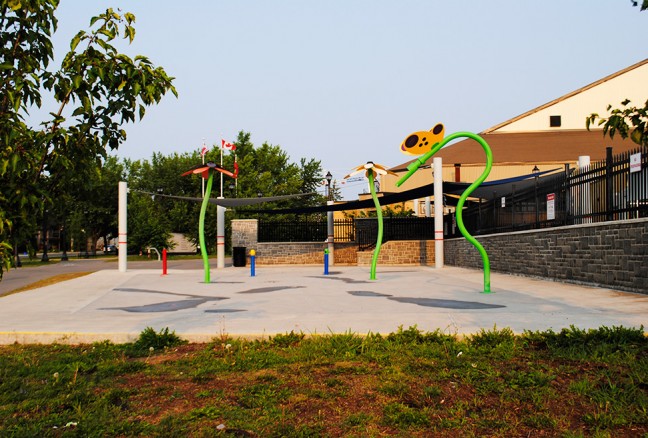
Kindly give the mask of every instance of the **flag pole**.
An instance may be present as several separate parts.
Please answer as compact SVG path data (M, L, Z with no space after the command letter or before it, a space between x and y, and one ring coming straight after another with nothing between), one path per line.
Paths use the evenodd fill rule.
M223 174L222 172L218 172L220 173L220 198L223 198ZM220 163L221 169L223 166L223 145L221 145L220 152Z
M203 139L203 147L201 150L202 162L203 167L205 163L205 139ZM203 199L205 195L205 179L200 177L202 185L202 190L201 192L202 194Z

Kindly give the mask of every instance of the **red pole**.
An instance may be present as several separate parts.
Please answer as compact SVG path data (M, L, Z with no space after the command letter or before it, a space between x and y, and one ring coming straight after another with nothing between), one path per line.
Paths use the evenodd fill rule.
M164 248L162 254L162 275L167 275L167 252L166 248Z

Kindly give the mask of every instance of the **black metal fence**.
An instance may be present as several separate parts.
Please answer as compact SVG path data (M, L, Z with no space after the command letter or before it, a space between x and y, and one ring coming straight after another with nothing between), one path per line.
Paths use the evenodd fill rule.
M565 171L549 177L537 178L534 184L521 190L516 190L514 185L511 192L485 202L473 203L463 211L464 224L470 233L476 235L560 226L648 217L648 148L643 147L613 157L612 149L608 147L606 159L583 168L573 169L566 167ZM327 221L319 219L315 221L301 220L279 222L259 220L258 242L290 242L325 241L327 237ZM434 240L434 218L408 217L384 217L383 243L392 240ZM357 241L361 251L372 248L377 240L378 226L376 218L335 220L335 240L339 242ZM444 237L460 236L454 214L444 216Z
M567 169L557 175L536 180L536 184L523 190L513 192L489 201L472 205L463 212L463 219L467 229L473 234L486 234L531 229L648 217L648 148L642 147L613 157L611 148L607 148L607 159L579 169ZM459 236L453 217L446 217L445 224L446 236Z
M296 218L298 219L287 221L258 220L258 235L257 237L259 242L322 242L326 241L328 237L326 220L313 220ZM348 242L355 241L355 227L353 219L334 220L334 229L335 241L342 242Z
M389 216L383 218L383 243L392 240L434 240L434 218L430 217L397 217ZM378 231L378 223L377 218L364 218L360 219L356 219L356 235L358 246L361 251L370 249L376 246Z

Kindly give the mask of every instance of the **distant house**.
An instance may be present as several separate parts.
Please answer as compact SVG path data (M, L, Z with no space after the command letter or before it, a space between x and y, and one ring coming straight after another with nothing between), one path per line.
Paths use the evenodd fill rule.
M632 106L643 107L648 98L648 58L633 65L479 133L486 140L493 152L494 165L487 180L492 181L546 170L557 169L563 170L565 166L576 167L579 156L589 156L591 163L605 159L606 147L612 146L614 155L636 148L636 144L629 140L623 140L618 135L611 139L604 135L598 126L591 126L589 132L585 126L586 117L595 112L604 117L608 116L607 106L620 107L623 100L629 99ZM443 159L443 181L472 182L484 171L485 155L480 145L474 141L467 139L449 145L435 155ZM385 175L380 184L386 192L399 192L432 183L432 170L420 170L398 189L394 184L400 177ZM410 161L390 169L402 175ZM430 120L431 126L438 121ZM422 128L414 127L413 131Z

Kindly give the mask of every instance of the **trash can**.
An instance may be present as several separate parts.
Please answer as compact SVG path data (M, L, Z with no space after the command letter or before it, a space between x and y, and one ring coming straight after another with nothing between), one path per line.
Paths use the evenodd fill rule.
M246 265L247 258L246 257L246 247L233 247L233 266L236 267L245 267Z

